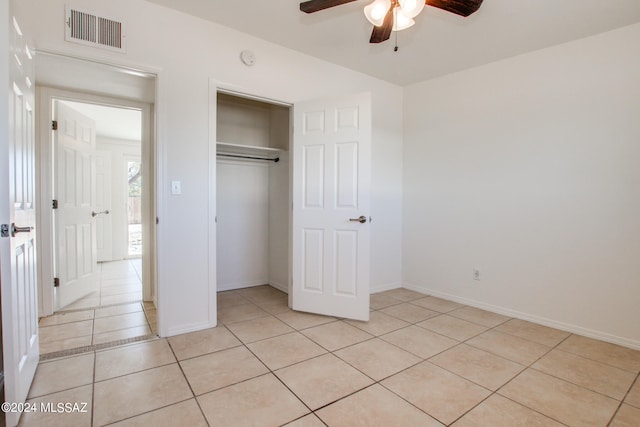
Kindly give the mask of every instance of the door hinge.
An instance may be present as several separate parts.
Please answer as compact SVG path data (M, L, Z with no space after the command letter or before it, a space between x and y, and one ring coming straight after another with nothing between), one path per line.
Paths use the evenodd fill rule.
M59 278L55 278L54 277L53 282L54 287L59 287L60 285L60 280Z
M51 129L55 131L56 130L58 130L58 122L57 120L53 120L51 125Z
M9 225L7 224L4 224L0 225L0 237L9 237Z
M58 209L58 200L56 199L55 198L52 202L52 208L54 209Z

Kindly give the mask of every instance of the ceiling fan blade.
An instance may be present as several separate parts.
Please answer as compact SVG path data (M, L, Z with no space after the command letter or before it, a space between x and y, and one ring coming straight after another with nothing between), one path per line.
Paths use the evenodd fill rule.
M300 3L300 10L306 13L311 13L326 9L348 3L357 0L308 0Z
M483 1L484 0L426 0L426 4L461 16L466 17L477 11L480 7Z
M392 31L394 14L393 13L394 6L392 2L392 5L386 14L383 22L381 26L374 26L370 39L370 43L380 43L389 39Z

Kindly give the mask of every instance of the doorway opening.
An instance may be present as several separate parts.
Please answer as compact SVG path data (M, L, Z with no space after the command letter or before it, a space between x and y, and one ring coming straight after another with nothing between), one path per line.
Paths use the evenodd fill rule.
M40 265L40 350L45 357L54 357L70 351L155 336L157 329L156 245L155 232L155 170L155 75L139 71L39 51L36 73L38 104L38 164L40 189L38 218L40 246L43 250Z
M222 302L219 319L224 323L232 316L224 302L234 296L259 294L269 295L269 302L277 302L286 307L290 281L289 266L290 240L290 167L289 156L290 134L290 106L249 98L239 95L218 91L216 106L216 161L217 265L217 281L218 300ZM251 290L237 291L251 286Z
M142 270L135 263L119 262L128 259L140 258L142 254L142 232L143 220L141 199L144 192L142 177L142 113L141 109L52 98L53 119L59 126L53 133L55 152L53 158L54 199L59 207L53 211L55 238L55 273L60 282L55 291L55 306L58 312L142 301ZM112 262L122 266L118 268L108 267ZM102 269L109 270L105 278Z
M52 167L53 196L57 206L52 212L54 237L53 242L54 273L58 284L54 292L55 315L41 320L41 350L43 354L65 351L70 347L94 345L153 334L156 323L155 306L151 300L144 304L143 291L144 274L143 269L144 228L149 219L142 200L147 191L143 177L143 107L92 102L53 95L50 100L53 121L56 125L52 135L53 146ZM65 332L71 329L80 330L79 336L69 340Z

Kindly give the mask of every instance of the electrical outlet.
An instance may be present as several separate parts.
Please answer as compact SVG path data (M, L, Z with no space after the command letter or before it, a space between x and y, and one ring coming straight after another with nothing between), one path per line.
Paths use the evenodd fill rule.
M480 271L478 269L474 269L473 272L473 280L480 280Z

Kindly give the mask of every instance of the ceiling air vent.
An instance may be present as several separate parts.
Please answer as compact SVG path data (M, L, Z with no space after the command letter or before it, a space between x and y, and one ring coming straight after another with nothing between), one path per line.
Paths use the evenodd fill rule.
M65 39L67 41L98 47L114 51L125 52L125 25L121 21L77 10L67 7L65 26L66 30Z

